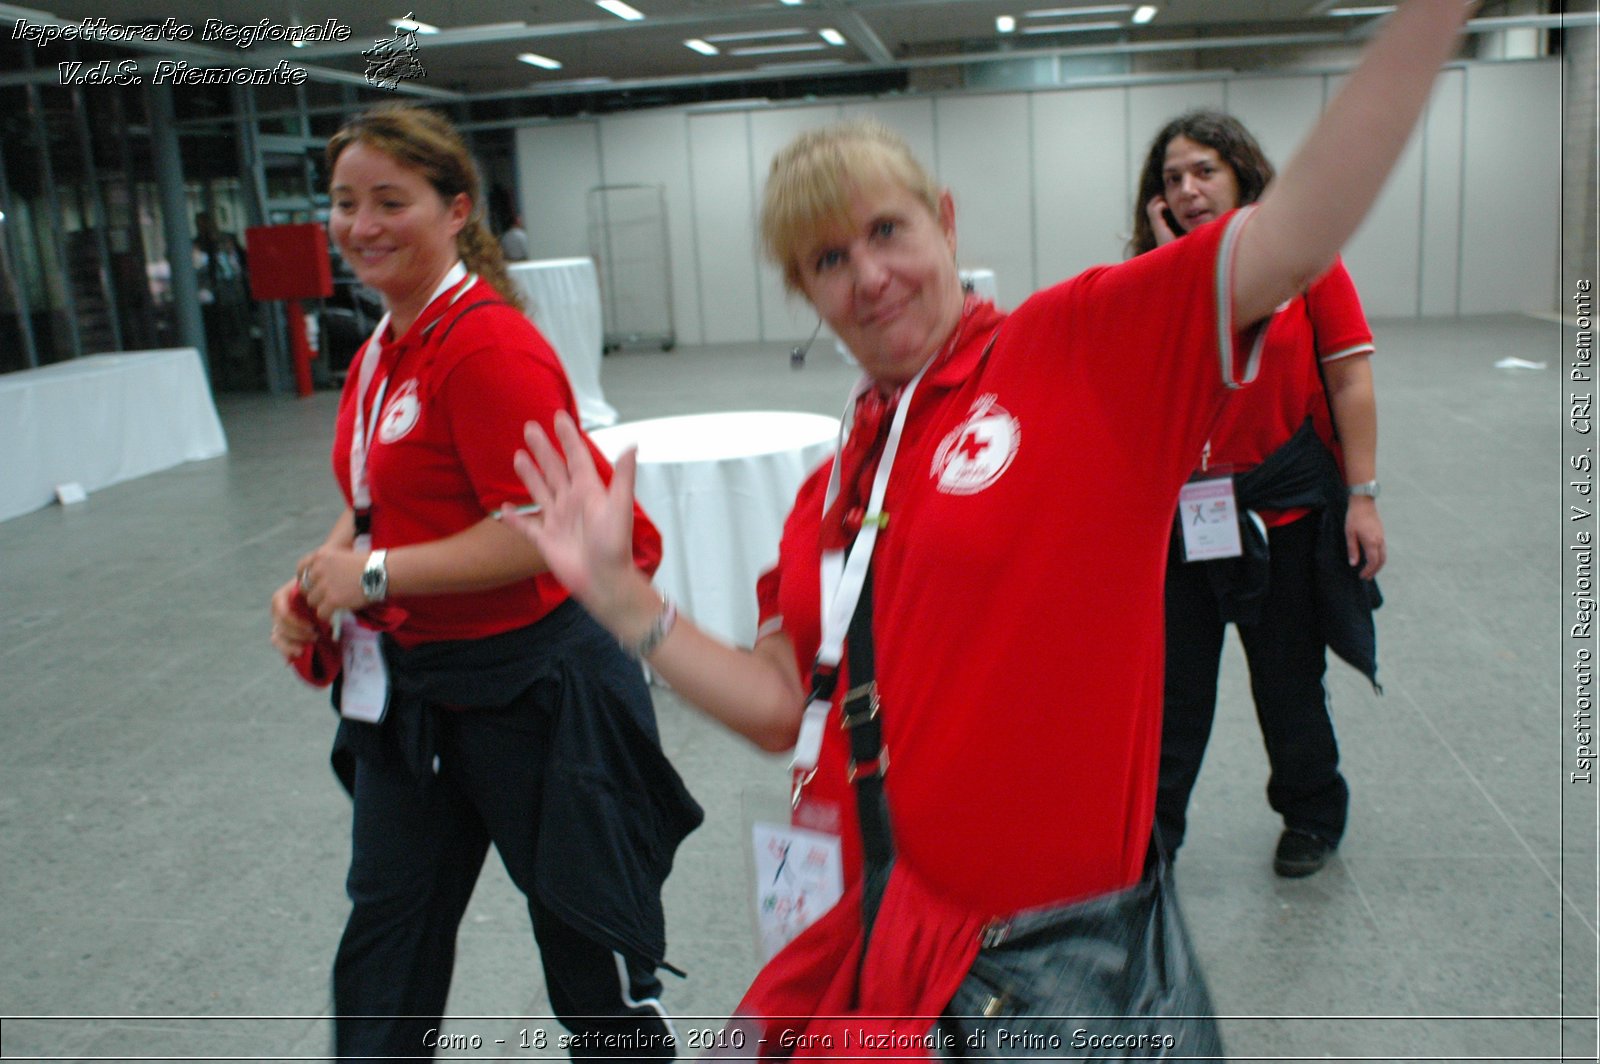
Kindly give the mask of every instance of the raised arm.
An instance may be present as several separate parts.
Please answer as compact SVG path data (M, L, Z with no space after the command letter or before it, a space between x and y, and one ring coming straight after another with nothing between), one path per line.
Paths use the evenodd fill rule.
M1265 317L1286 299L1308 286L1326 267L1363 220L1404 147L1426 103L1438 68L1455 51L1457 34L1474 4L1456 0L1405 0L1380 33L1366 48L1359 66L1327 108L1308 137L1263 196L1255 215L1241 231L1235 260L1233 318L1235 328L1243 328Z
M564 458L537 423L529 422L524 432L528 448L514 457L516 471L541 511L536 517L506 513L505 524L523 534L546 560L551 572L592 615L627 647L639 647L666 619L663 599L633 563L631 552L635 455L632 451L618 459L609 489L602 481L572 419L561 412L554 421ZM789 640L781 634L764 638L753 651L732 647L699 630L688 618L678 618L648 653L649 664L677 693L726 726L768 751L782 751L794 745L805 699Z

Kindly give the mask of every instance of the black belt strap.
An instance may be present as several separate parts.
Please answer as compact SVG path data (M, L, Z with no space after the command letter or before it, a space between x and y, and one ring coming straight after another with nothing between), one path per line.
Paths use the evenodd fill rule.
M858 818L863 844L864 870L862 905L863 935L863 958L895 858L894 846L884 786L889 757L883 742L879 700L875 678L875 656L872 635L872 573L869 568L858 604L851 618L847 638L848 679L851 685L842 705L843 724L850 736L849 774L856 792Z

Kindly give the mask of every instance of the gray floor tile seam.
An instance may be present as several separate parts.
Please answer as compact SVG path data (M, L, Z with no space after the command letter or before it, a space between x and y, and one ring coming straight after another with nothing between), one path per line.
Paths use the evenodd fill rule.
M1468 780L1523 849L1529 859L1561 897L1565 906L1591 934L1600 934L1594 919L1595 914L1583 912L1567 895L1560 880L1528 841L1479 777L1468 765L1431 716L1409 690L1401 688L1396 692L1433 734L1440 747L1447 750L1463 777Z

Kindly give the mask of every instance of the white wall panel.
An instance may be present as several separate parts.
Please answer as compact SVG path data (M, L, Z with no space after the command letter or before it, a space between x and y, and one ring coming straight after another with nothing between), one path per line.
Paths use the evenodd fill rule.
M1021 296L1074 275L1093 265L1122 261L1133 220L1127 208L1135 175L1128 170L1128 132L1125 116L1126 90L1118 88L1036 93L1032 99L1034 212L1033 223L1037 236L1036 273L1029 288ZM1021 301L1013 296L1011 306Z
M934 119L935 100L931 97L885 99L841 106L839 117L843 119L869 118L877 120L904 138L915 156L929 166L934 166L936 157L936 139Z
M1411 317L1417 314L1422 236L1421 219L1424 198L1423 137L1420 127L1412 136L1364 221L1341 252L1368 317ZM1336 93L1344 78L1330 79L1329 98Z
M1245 125L1255 137L1274 167L1280 167L1287 162L1314 124L1324 105L1325 80L1320 74L1288 77L1244 78L1229 82L1227 93L1227 112Z
M1554 309L1560 228L1561 85L1558 61L1474 65L1468 68L1465 98L1465 176L1463 190L1463 249L1460 302L1462 314Z
M1465 75L1461 70L1445 71L1437 82L1426 113L1423 133L1424 177L1419 307L1421 316L1454 316L1458 311L1459 252L1461 235L1463 114Z
M597 126L593 121L520 128L516 133L520 208L529 237L531 257L538 259L583 256L590 255L586 221L586 192L601 182Z
M605 185L664 185L665 207L668 225L669 275L662 283L670 283L674 327L684 342L703 342L698 296L695 290L694 223L688 161L687 116L680 110L663 110L620 115L607 119L601 126L601 161Z
M939 99L934 111L940 155L934 165L940 181L952 190L957 212L958 261L964 268L990 268L995 272L1000 307L1014 306L1032 292L1033 263L1032 182L1028 96L997 94Z
M688 118L689 157L693 193L694 249L704 343L747 342L761 334L757 291L758 255L754 193L749 156L748 112L693 115Z

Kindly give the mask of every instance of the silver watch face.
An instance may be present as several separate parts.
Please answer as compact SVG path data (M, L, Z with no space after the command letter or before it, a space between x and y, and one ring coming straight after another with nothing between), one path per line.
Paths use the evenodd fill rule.
M361 585L364 596L369 600L375 600L382 596L385 589L386 575L380 567L370 567L363 570L361 577Z

